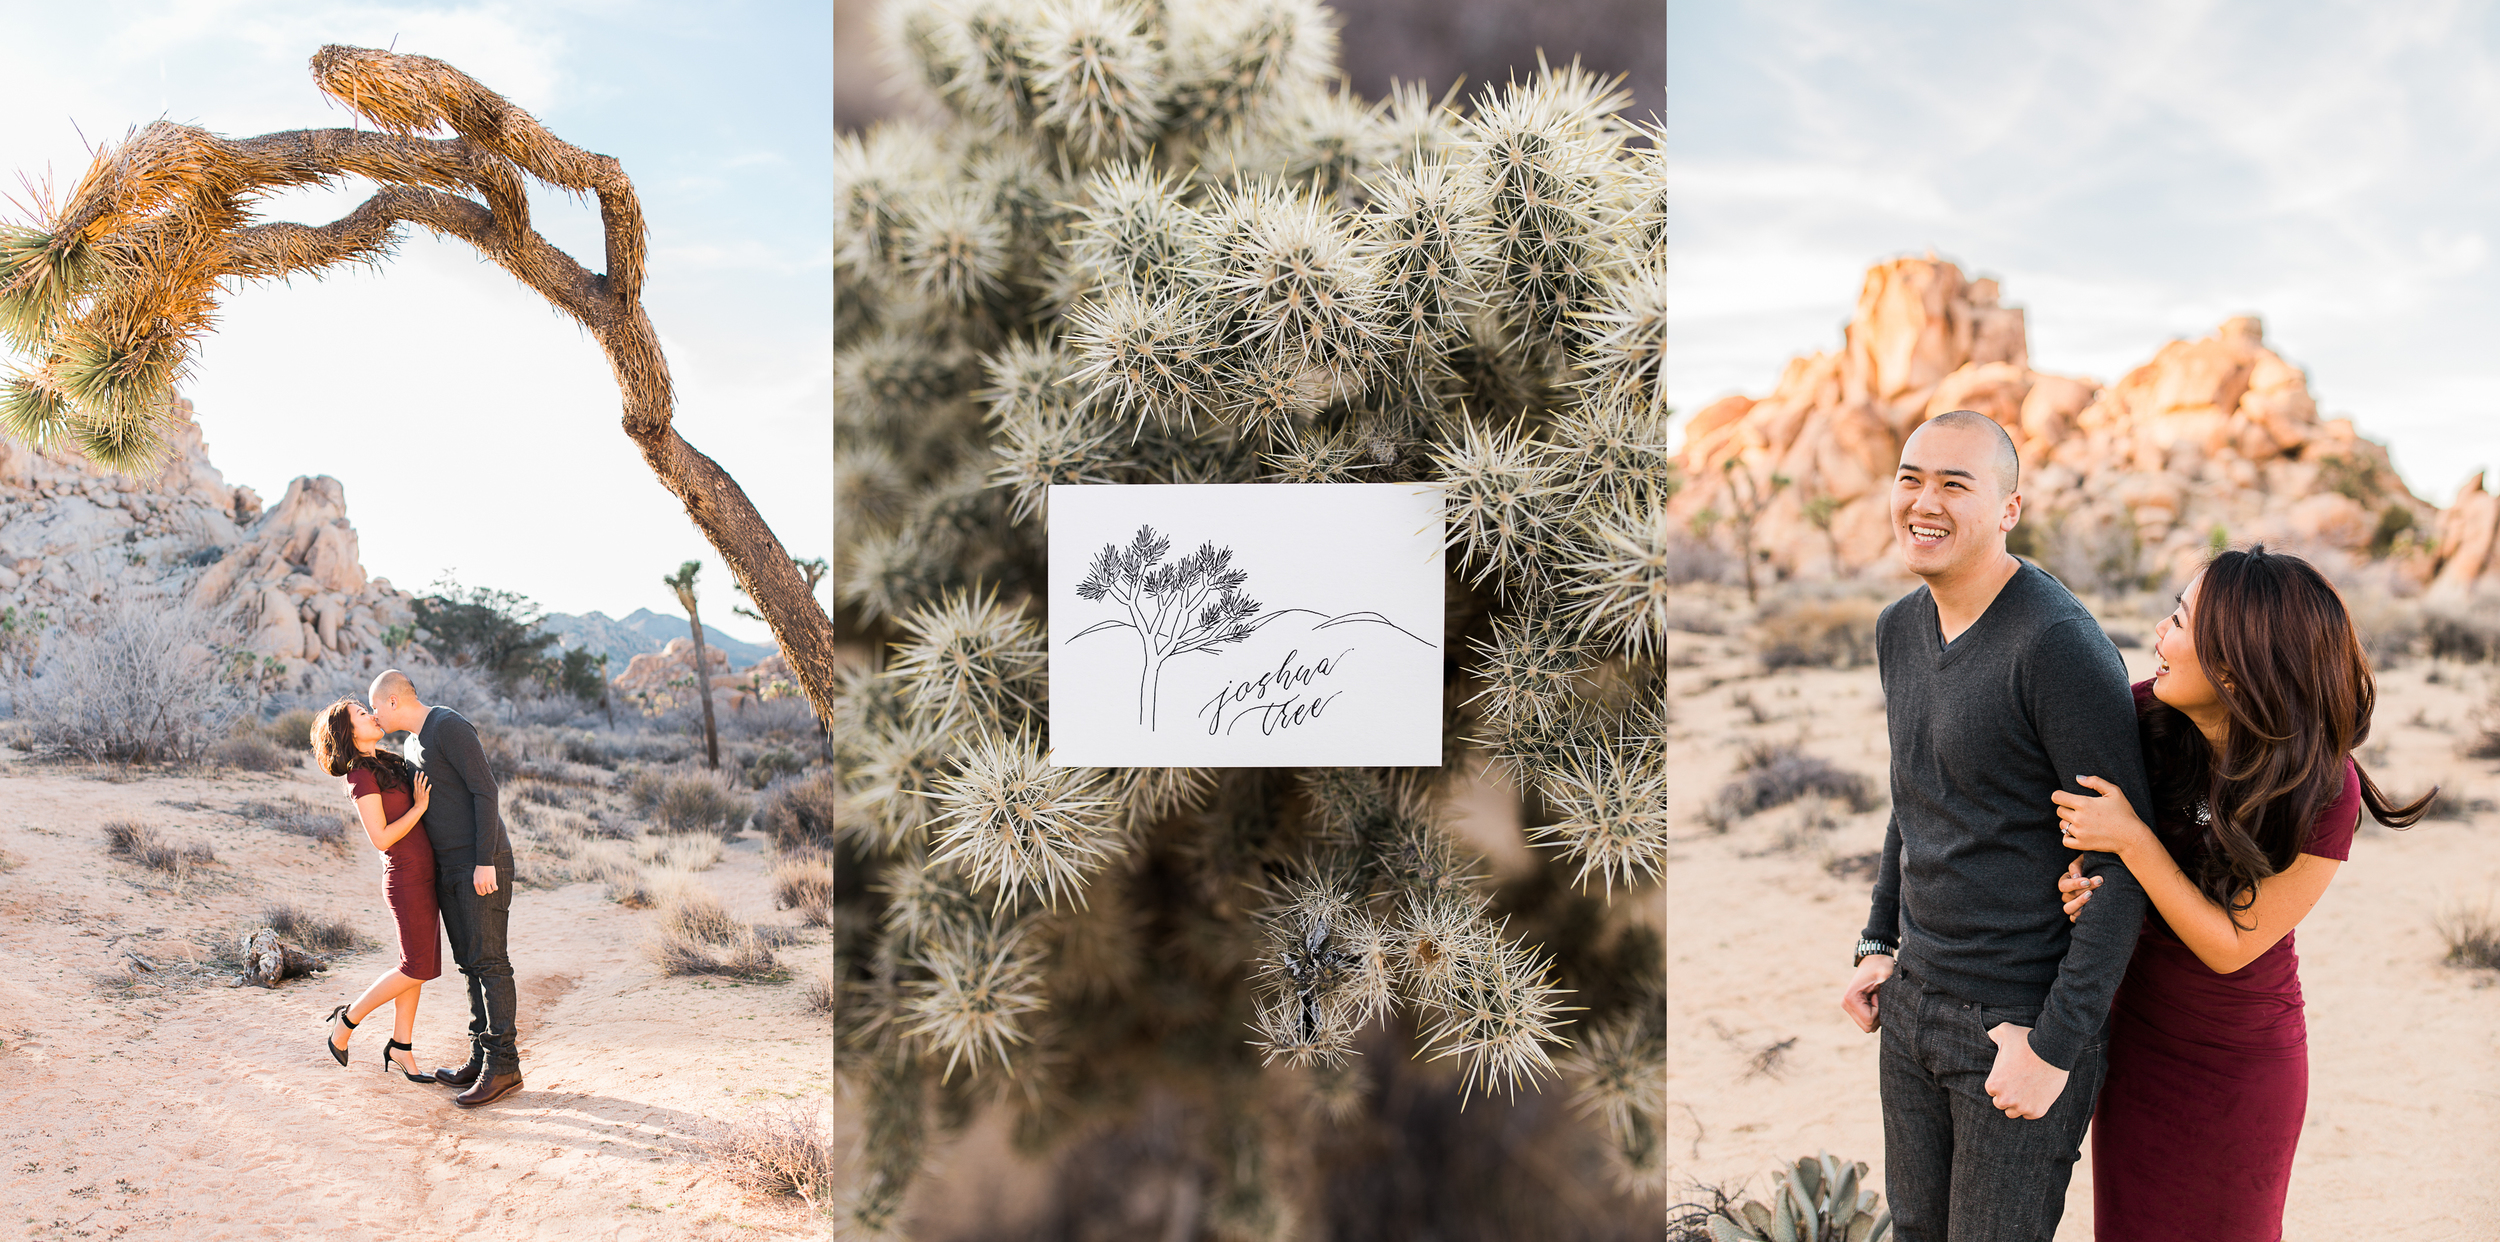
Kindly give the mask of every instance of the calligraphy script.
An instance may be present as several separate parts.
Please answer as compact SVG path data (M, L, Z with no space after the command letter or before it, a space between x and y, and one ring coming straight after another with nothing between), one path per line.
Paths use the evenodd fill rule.
M1209 721L1207 732L1210 736L1228 735L1245 720L1256 720L1262 736L1316 721L1333 701L1346 693L1342 690L1324 693L1315 684L1339 671L1352 647L1310 662L1297 665L1298 649L1287 652L1276 668L1263 672L1254 680L1230 681L1196 713Z

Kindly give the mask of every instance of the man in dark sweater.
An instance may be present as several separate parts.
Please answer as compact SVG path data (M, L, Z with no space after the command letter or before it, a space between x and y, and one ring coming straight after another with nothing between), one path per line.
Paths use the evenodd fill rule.
M2151 805L2124 665L2094 618L2055 578L2007 553L2005 539L2020 517L2016 453L2006 433L1987 416L1961 410L1925 423L1905 444L1889 503L1905 563L1926 585L1888 606L1878 621L1878 652L1891 748L1892 818L1844 1009L1865 1031L1879 1030L1887 1189L1902 1242L2049 1242L2105 1070L2106 1019L2146 911L2142 889L2113 855L2084 854L2086 872L2104 883L2071 926L2053 895L2068 861L2051 792L2082 792L2077 774L2106 774L2142 812Z
M369 690L375 718L387 730L409 732L405 757L426 776L434 795L426 816L426 830L434 850L439 906L453 956L468 982L472 1052L464 1068L435 1070L436 1080L467 1088L453 1102L472 1108L501 1098L522 1086L515 1041L516 992L507 947L513 857L499 816L498 787L474 726L455 710L420 702L408 676L395 668L379 675Z

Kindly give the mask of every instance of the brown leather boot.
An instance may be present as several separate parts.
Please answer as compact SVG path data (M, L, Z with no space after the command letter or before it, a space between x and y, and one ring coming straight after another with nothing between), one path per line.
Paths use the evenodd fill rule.
M475 1082L481 1073L484 1059L482 1050L473 1049L472 1056L465 1065L457 1069L439 1068L432 1071L433 1081L444 1084L465 1087Z
M500 1099L524 1086L522 1076L516 1072L499 1074L481 1074L473 1085L454 1098L454 1103L463 1108L474 1108Z

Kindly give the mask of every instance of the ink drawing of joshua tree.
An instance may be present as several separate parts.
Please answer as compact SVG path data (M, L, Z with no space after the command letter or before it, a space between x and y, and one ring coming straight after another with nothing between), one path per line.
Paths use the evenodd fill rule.
M1095 557L1077 595L1089 601L1109 601L1125 609L1126 616L1092 624L1071 637L1069 643L1104 630L1128 628L1137 632L1143 659L1139 682L1139 724L1151 731L1157 728L1159 685L1164 664L1178 655L1221 652L1226 644L1242 642L1269 623L1296 613L1322 618L1313 630L1355 623L1379 624L1430 647L1435 644L1397 625L1377 611L1364 610L1329 616L1308 608L1267 609L1240 591L1249 574L1232 566L1233 549L1204 542L1196 552L1168 565L1163 563L1172 543L1143 523L1127 548L1107 543Z
M1099 622L1074 635L1069 642L1107 629L1132 628L1138 635L1144 660L1139 683L1139 725L1156 728L1156 701L1162 667L1171 658L1189 652L1219 652L1223 644L1243 641L1271 616L1252 619L1262 606L1238 590L1249 574L1229 567L1233 552L1204 542L1199 550L1169 565L1162 564L1171 542L1143 524L1126 549L1108 543L1094 559L1087 578L1078 586L1079 597L1091 601L1109 600L1126 610L1127 618Z

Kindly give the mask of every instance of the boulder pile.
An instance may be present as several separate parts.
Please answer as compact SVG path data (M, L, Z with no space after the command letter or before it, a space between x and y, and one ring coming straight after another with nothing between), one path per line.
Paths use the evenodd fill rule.
M386 631L413 623L413 602L385 579L369 578L360 562L357 535L347 517L343 486L327 475L295 479L275 506L266 506L251 487L229 485L211 463L190 401L177 398L172 455L156 478L138 479L106 472L66 447L39 451L0 438L0 607L16 607L21 618L40 611L53 623L70 622L116 597L229 615L242 647L284 673L315 666L360 670L380 667Z
M2267 346L2258 318L2232 318L2203 340L2173 340L2115 383L2031 369L2023 310L2001 304L1999 287L1932 256L1890 260L1869 270L1840 351L1792 358L1769 397L1725 397L1691 416L1677 462L1686 484L1669 506L1679 521L1732 551L1738 542L1778 575L1814 579L1880 572L1893 558L1887 494L1902 442L1922 421L1959 408L1984 413L2006 428L2021 455L2026 516L2009 543L2081 589L2118 590L2183 582L2215 545L2251 542L2386 563L2399 578L2447 591L2500 572L2493 546L2500 501L2472 483L2445 515L2407 490L2382 445L2360 436L2348 418L2321 418L2304 372Z

